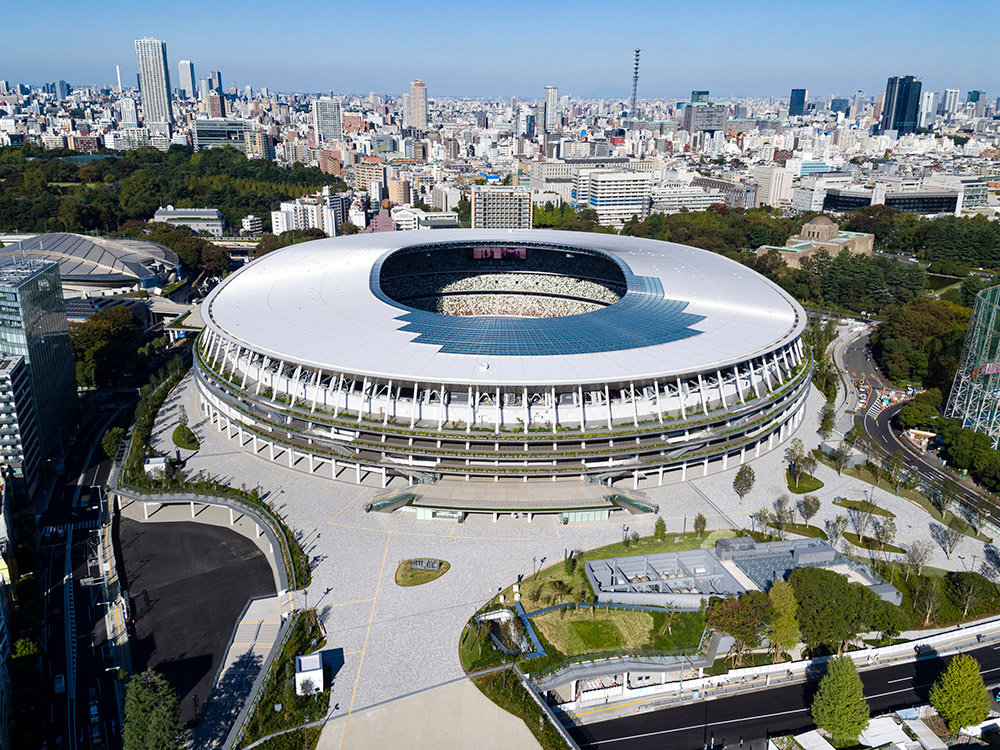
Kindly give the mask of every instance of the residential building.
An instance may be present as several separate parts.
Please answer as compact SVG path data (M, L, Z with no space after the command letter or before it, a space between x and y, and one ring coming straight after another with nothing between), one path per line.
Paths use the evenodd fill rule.
M351 195L332 193L327 185L317 194L281 203L278 210L271 212L272 233L276 235L289 230L315 228L324 231L329 237L338 236L340 225L347 220L351 205Z
M247 147L245 136L247 129L247 123L242 120L233 120L216 118L201 120L195 120L192 124L193 145L195 151L213 147L230 146L244 152ZM215 93L211 92L210 98Z
M788 112L789 116L800 116L804 114L806 101L808 94L807 89L792 89L789 102L789 108Z
M880 131L894 131L899 135L912 133L916 130L918 123L918 113L920 101L921 83L913 75L903 77L890 77L887 82L885 94L885 102L880 123Z
M0 354L9 357L23 357L27 366L29 383L40 452L44 458L59 446L63 430L76 405L76 383L58 263L29 259L0 268Z
M558 90L556 86L545 86L544 91L544 129L546 133L554 133L559 127L561 120L558 104Z
M360 190L367 191L371 182L376 181L383 186L385 185L385 167L380 158L375 156L368 156L362 158L355 167L354 186L356 190Z
M5 474L23 487L24 496L29 496L34 490L39 474L41 459L36 421L31 396L31 390L28 369L23 356L3 356L0 360L0 462Z
M410 108L409 127L421 131L426 131L428 127L427 94L425 85L421 80L416 80L410 83L410 95L409 104Z
M409 204L411 201L411 189L409 180L403 179L389 179L387 183L388 198L390 202L396 205Z
M269 135L262 131L248 130L244 132L244 149L248 158L269 159L273 159L275 155L275 150Z
M217 119L225 117L225 101L223 97L215 91L210 90L206 99L206 106L208 117Z
M651 211L655 213L672 214L684 211L700 211L707 210L712 204L725 204L725 197L720 191L704 189L698 186L674 184L670 185L653 187L651 196L652 204Z
M186 60L179 60L179 87L183 96L188 99L194 99L197 93L195 71L193 62Z
M339 100L327 97L323 97L314 101L312 105L313 126L316 137L317 146L333 142L339 142L343 140L343 127L341 117L341 105Z
M242 228L244 233L254 235L261 234L263 230L263 223L261 217L251 214L249 214L242 219Z
M951 119L958 112L960 100L960 89L946 89L943 96L941 108L942 108L942 113L946 118Z
M448 185L434 185L431 192L431 205L438 210L447 212L457 208L458 204L461 200L462 194L459 189Z
M121 114L121 124L123 128L139 128L139 123L138 110L136 106L135 100L130 97L126 96L119 99L119 106Z
M142 101L142 111L144 124L151 131L168 135L173 118L172 109L172 98L167 59L166 45L164 41L151 38L145 38L135 41L136 52L139 71L138 75Z
M530 229L532 225L532 202L530 189L519 187L493 186L474 186L471 195L471 224L473 229Z
M938 107L937 93L932 91L926 91L921 94L918 119L918 127L923 128L929 128L933 124L937 113Z
M208 208L176 208L169 204L166 208L159 207L150 222L163 223L175 226L186 226L196 232L205 232L213 236L220 237L224 235L225 222L219 209Z

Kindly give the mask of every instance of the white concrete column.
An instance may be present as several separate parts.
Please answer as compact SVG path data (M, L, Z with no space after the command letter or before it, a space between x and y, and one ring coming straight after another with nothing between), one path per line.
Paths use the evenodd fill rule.
M708 414L707 403L703 378L699 372L698 376L699 393L704 413L707 415Z
M411 414L410 427L413 428L418 417L420 398L420 385L418 381L414 387L414 392L411 404Z
M680 407L682 419L686 419L685 396L683 385L680 377L678 377L676 381L678 390L678 396Z
M446 395L444 383L442 385L440 390L439 403L439 409L440 407L438 429L440 430L446 420L447 413L445 399Z
M501 398L501 394L498 386L495 391L496 421L495 430L496 434L500 432L503 417L502 413Z
M738 365L734 365L733 370L734 376L734 380L740 402L745 403L744 393L742 386L740 382L740 375Z
M606 401L605 403L607 411L607 425L609 430L611 430L613 425L612 424L613 419L610 398L609 387L606 382L604 385L604 392Z
M638 418L636 398L635 390L634 386L634 382L630 381L629 385L630 387L630 394L632 402L633 418L635 427L638 427Z
M387 424L391 407L392 401L392 391L393 381L390 379L388 382L386 397L386 404L384 412L383 425Z
M356 481L357 485L361 483L361 467L360 463L355 464Z
M471 428L475 421L475 405L473 399L473 390L470 384L467 391L468 405L467 433L471 432Z
M723 408L727 408L728 404L725 397L724 386L724 380L722 375L721 370L717 369L718 388L719 388L721 403L722 401Z
M553 434L556 434L558 430L559 419L558 404L558 400L554 385L550 390L552 401L552 428Z
M662 411L660 390L658 380L654 381L655 397L655 405L657 412L658 419L661 424L663 423L663 416ZM661 484L662 482L662 471L661 473Z
M368 378L364 376L360 397L360 401L358 411L357 422L361 423L365 404L366 395L368 388Z
M580 417L580 430L585 432L585 414L584 399L583 395L582 386L578 386L579 413Z
M526 434L531 422L530 409L528 398L528 392L527 387L523 387L522 397L523 399L524 425Z

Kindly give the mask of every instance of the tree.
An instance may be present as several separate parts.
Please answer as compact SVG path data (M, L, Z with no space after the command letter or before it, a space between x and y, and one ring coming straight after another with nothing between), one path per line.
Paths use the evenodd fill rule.
M864 696L863 686L854 663L848 656L840 656L830 660L827 665L827 672L821 680L817 692L810 709L813 720L817 727L826 731L835 739L843 743L853 743L867 727L869 723L869 708Z
M806 525L808 525L811 519L818 513L820 506L820 501L818 497L814 495L805 495L798 503L798 507L800 514L803 518Z
M850 521L858 536L862 538L866 536L868 529L872 522L873 514L869 509L869 504L864 504L856 508L848 509L848 514Z
M698 538L701 539L704 532L705 532L707 525L707 521L704 515L699 513L695 516L694 523L694 529L698 535Z
M939 545L946 554L946 558L950 560L950 557L964 534L959 524L959 519L953 517L946 526L936 522L930 523L930 530L931 536Z
M755 523L759 525L762 532L765 532L772 518L772 514L769 508L760 508L751 515L751 519L755 521Z
M666 533L666 529L664 520L658 516L656 521L654 525L654 530L653 535L656 540L664 540Z
M918 576L921 575L923 566L926 564L931 552L931 547L927 542L919 541L912 544L906 548L906 560L909 566L913 568ZM908 578L909 572L906 573Z
M885 549L893 544L897 531L894 519L890 517L884 517L875 522L874 529L874 536L888 561L888 553Z
M748 650L759 647L762 639L769 604L767 596L762 591L749 591L738 596L732 595L716 601L709 607L707 615L707 624L718 632L731 636L734 642L730 652L736 664L742 664L743 654Z
M181 727L179 719L179 701L174 690L159 673L148 668L144 673L133 676L127 685L125 703L125 716L123 730L124 750L179 750L182 746Z
M770 607L768 617L768 624L770 628L769 638L777 661L782 651L789 652L798 642L800 636L797 615L797 603L792 585L786 581L780 580L774 582L768 592L768 596Z
M118 448L125 434L125 430L121 427L112 427L107 430L102 437L102 447L105 453L108 458L114 458L117 454Z
M803 640L810 649L824 647L828 650L842 651L844 646L869 627L869 621L876 607L877 597L868 589L858 584L851 583L842 574L823 568L806 567L793 570L789 578L798 603L797 617Z
M360 231L356 225L349 221L345 220L338 226L338 236L354 235L359 233Z
M936 493L934 498L935 502L935 506L942 515L942 521L947 518L948 509L955 501L959 492L959 485L953 478L949 477L943 483L939 493Z
M905 461L902 450L897 450L886 458L885 469L890 481L894 486L896 491L898 491L902 475L905 468Z
M832 404L826 402L820 412L820 424L819 431L824 440L828 439L830 435L833 431L836 424L836 412Z
M825 528L829 542L835 549L842 538L849 524L848 519L842 515L837 515L835 519L826 521Z
M931 687L929 697L932 705L947 724L950 731L956 734L964 727L982 723L989 716L989 700L980 671L980 664L975 658L967 654L958 654L953 658L939 678Z
M188 427L188 417L186 409L183 405L180 405L178 409L178 422L179 426L184 427Z
M837 469L839 475L840 475L849 462L851 454L851 445L843 439L838 445L833 454L833 461Z
M784 456L785 460L788 465L788 472L797 488L802 471L802 462L805 455L804 445L801 439L795 438L786 450Z
M970 610L977 601L987 596L988 584L987 580L979 573L966 571L948 573L945 578L948 595L956 605L962 608L962 617L966 618Z
M925 617L923 621L924 626L929 625L941 602L941 591L937 578L921 577L918 581L913 593L913 605L917 612Z
M733 484L734 489L738 495L740 504L742 504L744 497L752 490L755 480L755 474L753 468L747 464L743 464L736 473Z

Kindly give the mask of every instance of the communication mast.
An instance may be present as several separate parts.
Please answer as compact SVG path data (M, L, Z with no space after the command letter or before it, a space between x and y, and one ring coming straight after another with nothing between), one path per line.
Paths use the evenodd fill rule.
M637 100L637 89L639 74L640 49L636 48L634 51L634 64L632 82L632 88L629 115L633 122L639 120L639 114Z

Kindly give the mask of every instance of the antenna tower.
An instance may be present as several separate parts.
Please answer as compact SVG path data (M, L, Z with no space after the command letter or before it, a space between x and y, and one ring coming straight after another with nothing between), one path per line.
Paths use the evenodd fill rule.
M639 74L640 49L636 48L634 51L634 64L632 82L632 87L629 116L632 121L637 121L639 118L637 99L637 90Z

